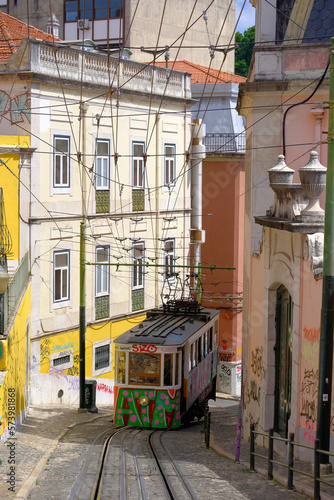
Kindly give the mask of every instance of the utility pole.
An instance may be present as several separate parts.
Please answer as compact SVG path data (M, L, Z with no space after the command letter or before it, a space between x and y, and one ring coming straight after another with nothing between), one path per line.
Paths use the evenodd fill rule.
M79 354L80 358L79 367L79 388L80 400L79 409L84 411L85 407L85 223L83 220L80 224L80 305L79 348Z
M324 234L323 278L320 342L319 365L318 415L317 418L317 437L320 441L320 449L329 451L330 447L331 414L332 398L332 375L333 353L333 314L334 282L334 38L331 38L330 59L330 72L328 126L328 155L326 181L325 227ZM320 460L322 464L329 464L329 456L320 453Z

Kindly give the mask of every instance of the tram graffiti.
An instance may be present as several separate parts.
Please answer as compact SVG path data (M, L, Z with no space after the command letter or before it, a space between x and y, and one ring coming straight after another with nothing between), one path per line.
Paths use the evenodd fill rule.
M119 389L117 398L116 419L116 424L121 425L131 425L155 428L175 428L180 426L180 390L126 389Z

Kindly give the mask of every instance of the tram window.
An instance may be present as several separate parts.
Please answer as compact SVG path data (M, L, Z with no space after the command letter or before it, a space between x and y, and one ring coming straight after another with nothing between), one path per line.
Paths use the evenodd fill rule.
M173 384L173 354L165 354L164 357L164 385L167 386L172 386Z
M203 357L205 358L207 355L207 332L205 332L202 338L203 346Z
M176 358L175 375L175 385L178 385L180 383L179 380L179 367L180 353L176 353Z
M211 327L208 333L208 344L209 352L212 351L213 332L213 327Z
M198 362L201 362L204 358L204 339L202 335L198 340Z
M132 384L141 384L160 385L160 355L147 354L137 353L130 353L129 383Z
M126 364L126 353L122 352L119 352L118 355L118 359L117 378L117 382L120 384L125 384Z
M197 344L195 341L192 345L193 349L192 354L193 354L192 359L192 368L195 368L196 364L197 356Z
M192 356L193 344L190 345L189 354L189 372L191 371L192 367Z

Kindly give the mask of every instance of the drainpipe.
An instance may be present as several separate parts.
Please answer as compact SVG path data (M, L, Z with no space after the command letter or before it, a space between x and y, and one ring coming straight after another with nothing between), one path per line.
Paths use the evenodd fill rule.
M204 233L202 229L202 160L206 157L205 146L202 142L203 137L206 135L206 126L202 122L202 120L196 119L193 122L193 133L191 157L192 163L192 216L191 239L194 251L194 261L193 265L198 268L198 274L200 274L201 249L201 245L204 241Z
M330 61L329 109L328 118L328 156L326 180L326 193L325 216L323 271L323 284L320 341L319 366L318 414L317 419L317 437L320 441L320 449L329 451L330 445L331 414L332 398L332 375L333 353L333 315L334 283L334 38L331 38ZM328 468L331 466L328 455L320 454L320 462L323 464L328 464Z
M155 261L159 263L159 240L158 236L160 233L159 229L160 219L160 204L159 206L160 189L156 189L156 217L155 240ZM159 186L161 177L159 175L159 164L161 160L159 155L160 151L160 115L158 112L156 115L156 186ZM155 307L159 307L159 281L158 268L155 268Z

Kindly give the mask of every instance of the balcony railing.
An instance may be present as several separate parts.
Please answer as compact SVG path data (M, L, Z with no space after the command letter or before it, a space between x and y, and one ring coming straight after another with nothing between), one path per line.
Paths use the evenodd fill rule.
M206 152L213 154L236 153L245 153L245 133L243 132L239 134L219 133L208 134L203 138L203 143L206 147Z
M79 82L116 88L118 84L123 90L136 91L146 93L151 93L151 87L155 94L187 99L191 97L190 75L177 71L124 59L112 58L108 59L107 55L88 51L83 51L58 44L54 47L51 43L44 42L30 41L31 47L31 54L30 71L58 79Z
M0 257L6 256L10 253L12 246L12 240L6 223L5 208L3 192L3 188L0 188Z
M29 265L28 252L23 259L15 274L11 280L8 286L7 292L0 297L0 334L3 334L15 310L22 292L27 282L29 274Z

